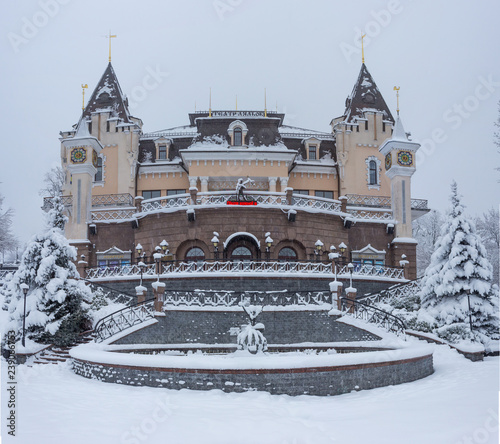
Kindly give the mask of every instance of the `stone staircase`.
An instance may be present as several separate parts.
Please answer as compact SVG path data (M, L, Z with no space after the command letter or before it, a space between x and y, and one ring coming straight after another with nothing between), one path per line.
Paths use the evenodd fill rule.
M44 365L49 364L57 364L61 362L66 362L70 358L69 351L71 348L77 345L90 342L94 340L93 330L88 330L90 331L83 332L77 342L72 346L63 347L53 346L42 351L39 355L35 357L33 364L40 364Z

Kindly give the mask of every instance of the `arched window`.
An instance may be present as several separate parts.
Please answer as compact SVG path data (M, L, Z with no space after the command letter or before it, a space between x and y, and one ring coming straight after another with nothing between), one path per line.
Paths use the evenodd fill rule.
M236 127L234 130L233 134L234 146L242 146L242 130L240 127Z
M378 184L377 173L377 164L374 160L370 160L369 165L369 185L376 185Z
M187 251L185 260L188 262L201 261L205 260L205 255L203 250L201 248L197 247L193 247Z
M297 261L297 253L292 248L288 247L285 247L280 250L278 257L279 262L289 261Z
M252 259L252 254L249 248L243 246L239 246L234 249L231 254L231 259L235 261L247 261Z

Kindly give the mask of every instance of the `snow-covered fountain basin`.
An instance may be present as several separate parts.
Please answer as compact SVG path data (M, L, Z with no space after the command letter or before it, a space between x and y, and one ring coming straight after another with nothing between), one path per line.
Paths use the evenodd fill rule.
M401 342L395 343L381 340L368 342L279 345L269 344L268 352L253 355L245 351L235 351L236 346L209 344L170 344L166 345L134 344L124 345L84 344L71 350L74 372L82 376L107 382L139 386L150 386L174 389L188 389L203 390L218 389L227 392L266 391L273 394L304 395L334 395L414 381L433 374L432 346Z

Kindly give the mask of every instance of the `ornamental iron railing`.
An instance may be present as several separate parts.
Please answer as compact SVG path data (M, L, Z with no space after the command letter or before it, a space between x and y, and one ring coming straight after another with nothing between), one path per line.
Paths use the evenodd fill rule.
M61 196L62 203L64 206L66 210L70 210L73 204L73 198L72 194L67 196ZM48 211L53 208L52 200L53 202L53 197L44 197L43 200L42 210L47 212Z
M134 199L131 194L125 193L120 194L115 194L93 195L92 198L92 207L114 207L123 206L134 207Z
M371 196L367 195L347 194L347 204L355 206L377 207L384 208L391 208L391 197L385 196ZM428 210L428 201L424 199L411 199L411 208L418 210Z
M91 211L92 221L96 222L103 221L122 221L134 219L136 212L135 206L130 208L108 208L100 210L101 209L94 209Z
M293 273L332 276L332 262L291 262L269 261L198 261L194 262L178 261L166 261L161 263L160 276L173 276L181 274L276 274L282 273L286 274ZM86 268L86 279L99 279L129 277L137 278L142 273L138 265L124 265L120 266ZM404 269L364 264L355 264L353 271L353 277L372 277L399 280L404 280ZM157 266L153 263L143 267L143 277L158 276ZM347 265L337 266L337 275L344 277L351 276Z
M111 314L99 320L94 328L94 337L96 342L101 342L121 332L126 329L142 323L150 319L154 319L154 299L149 299L149 300L126 307Z
M135 302L136 298L135 296L131 294L126 292L122 292L115 289L99 283L93 282L87 279L79 279L86 282L93 294L99 293L108 299L114 302L129 305Z
M352 316L357 319L360 319L366 322L373 323L387 330L388 331L397 335L402 335L405 339L405 334L406 326L403 320L393 315L378 308L361 301L343 297L341 300L341 310L347 314Z
M314 305L331 304L331 295L329 291L321 290L272 292L274 291L249 291L241 292L221 290L172 291L166 290L164 296L164 307L167 306L212 307L227 307L238 306L243 303L248 303L252 305L272 306L305 305Z
M412 280L408 282L394 285L386 289L374 294L369 294L357 297L358 299L371 304L375 304L380 302L384 302L393 298L404 298L418 294L421 290L421 286L422 278L417 278L419 279Z

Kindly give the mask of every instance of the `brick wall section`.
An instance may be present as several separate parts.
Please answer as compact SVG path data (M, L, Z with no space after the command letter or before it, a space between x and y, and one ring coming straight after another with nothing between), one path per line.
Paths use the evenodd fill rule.
M363 390L415 381L433 373L432 354L423 357L386 363L353 366L306 369L272 370L267 372L262 370L244 371L212 371L181 369L167 369L163 371L156 368L139 368L102 364L73 360L73 370L81 376L102 381L129 385L162 387L172 389L181 389L185 388L199 390L219 389L228 392L265 391L274 394L303 395L303 394L325 396L348 393L354 390Z
M195 208L196 218L195 222L188 222L186 212L182 210L171 213L149 215L139 220L139 228L133 230L130 222L115 224L97 224L97 235L89 237L94 247L89 262L89 266L96 266L95 251L104 251L114 245L123 250L132 250L135 259L135 244L140 243L150 258L155 248L164 238L168 241L170 250L176 259L184 259L186 251L191 247L196 246L204 249L206 259L214 259L213 247L210 243L214 231L218 231L221 244L230 235L236 232L250 232L261 241L261 250L264 250L265 233L269 231L274 241L271 251L271 259L275 259L282 247L291 246L296 250L299 260L310 259L314 251L314 244L319 239L325 244L323 259L327 259L326 253L330 245L338 246L342 241L351 249L360 249L369 244L378 249L387 251L386 266L399 266L400 254L395 262L394 255L387 249L387 244L392 242L394 236L386 234L386 223L355 223L350 230L344 228L342 219L338 216L316 213L310 213L298 210L296 222L289 222L286 214L277 208L247 207L228 206L220 208ZM412 253L406 253L410 261L410 267L417 268ZM220 259L224 257L223 248L220 244ZM416 247L409 245L410 250ZM265 258L262 252L260 259Z
M236 344L236 336L230 336L230 328L239 327L248 323L248 318L242 311L165 311L165 317L157 317L158 323L137 331L113 343L118 344L134 344L138 343L163 344L188 343L231 344ZM334 342L379 340L379 337L361 329L339 322L334 322L339 316L329 316L327 311L264 311L259 316L257 320L265 325L264 334L270 344L283 344L307 342Z

